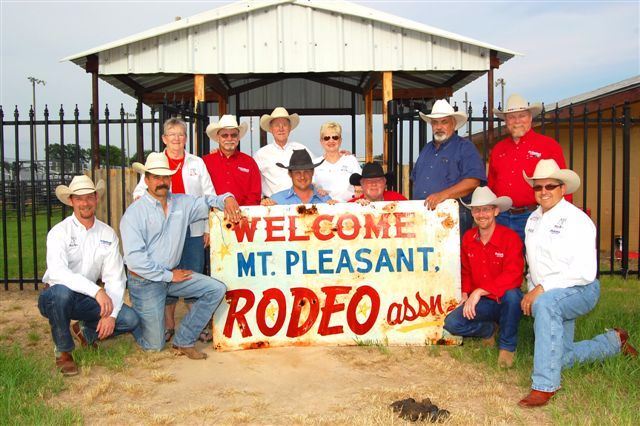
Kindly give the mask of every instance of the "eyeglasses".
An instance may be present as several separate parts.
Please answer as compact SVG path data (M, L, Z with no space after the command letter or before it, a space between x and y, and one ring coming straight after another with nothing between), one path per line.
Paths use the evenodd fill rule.
M333 139L335 141L339 140L341 137L342 136L334 135L332 136L323 136L323 140L326 141L330 141L328 140Z
M494 211L495 207L493 206L483 206L479 207L473 207L472 206L471 211L473 214L484 213L489 213Z
M186 134L184 133L168 133L164 135L168 138L182 138L186 137Z
M547 184L545 185L535 185L532 187L535 192L539 192L542 191L543 188L547 190L548 191L552 191L561 186L563 185L561 184Z

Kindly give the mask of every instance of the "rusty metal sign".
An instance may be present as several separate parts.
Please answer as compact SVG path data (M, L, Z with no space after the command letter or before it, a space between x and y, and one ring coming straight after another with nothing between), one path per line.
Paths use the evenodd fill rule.
M442 202L436 211L426 211L422 201L383 202L362 206L353 203L262 207L242 207L244 220L236 226L224 221L221 212L211 213L211 274L229 287L225 299L214 315L214 342L216 350L232 350L291 345L354 345L362 342L395 345L455 344L461 340L443 333L444 316L456 306L460 296L460 251L457 201Z

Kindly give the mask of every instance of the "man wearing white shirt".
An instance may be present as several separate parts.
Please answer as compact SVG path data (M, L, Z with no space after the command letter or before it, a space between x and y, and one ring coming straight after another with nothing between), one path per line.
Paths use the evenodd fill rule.
M277 192L290 188L292 183L287 170L276 166L276 163L289 164L290 159L294 150L306 149L312 159L314 156L310 150L303 145L297 142L288 142L290 132L298 126L300 120L298 114L289 114L287 110L283 107L276 107L270 115L265 113L260 119L260 126L264 131L272 133L274 142L261 148L255 153L254 158L260 171L262 180L262 191L264 196L268 197Z
M582 211L564 199L564 195L574 193L580 185L580 179L576 173L568 169L560 169L554 159L546 159L538 162L532 177L523 174L526 180L533 188L538 207L528 219L525 229L525 242L529 273L527 277L529 291L522 300L521 305L524 314L534 316L535 342L531 392L518 403L523 407L536 407L545 405L560 387L561 370L578 363L605 359L620 352L629 356L637 356L638 352L628 343L629 335L625 329L615 328L588 340L574 342L575 320L589 312L596 306L600 292L600 284L597 278L596 229L590 218Z
M41 314L49 319L52 335L56 348L56 365L63 375L76 375L78 370L71 354L74 348L73 335L85 346L94 346L96 339L104 340L112 335L138 330L139 319L136 313L122 302L126 284L122 257L118 248L119 240L113 229L95 217L98 196L97 192L104 188L102 180L96 187L89 177L83 175L74 177L69 186L59 185L55 192L60 201L73 208L73 214L52 228L47 235L47 269L42 281L49 286L39 297L38 306ZM71 319L82 321L82 325L76 322L70 330ZM104 284L104 288L96 284L99 278Z

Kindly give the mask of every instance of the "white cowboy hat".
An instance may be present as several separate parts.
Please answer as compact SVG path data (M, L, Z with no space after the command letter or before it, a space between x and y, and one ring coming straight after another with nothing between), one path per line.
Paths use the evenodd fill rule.
M512 94L507 101L506 106L503 106L503 111L496 108L493 109L493 114L499 118L504 119L505 114L516 112L530 110L532 117L535 117L541 113L542 109L542 105L539 103L534 103L530 105L528 103L523 97L518 94Z
M273 119L280 118L287 118L290 122L291 130L298 126L300 119L298 114L289 114L287 110L283 107L276 107L271 114L272 115L266 114L262 115L260 119L260 128L266 132L270 132L270 123Z
M478 187L473 191L471 202L467 204L460 200L463 205L469 209L473 207L478 207L492 205L498 207L501 212L507 211L512 205L512 200L510 197L506 196L497 197L493 191L487 186L483 187Z
M580 178L577 173L569 169L560 169L555 160L551 159L542 159L537 164L533 174L531 177L527 176L524 170L522 171L524 179L532 186L534 186L534 180L541 179L555 179L563 182L566 186L566 193L571 194L579 188L580 184Z
M441 99L436 101L434 105L430 114L424 114L420 111L419 114L420 118L426 122L431 123L431 119L438 119L450 116L454 117L456 123L455 130L457 130L463 126L467 121L467 115L463 112L460 111L456 112L452 106L444 99Z
M224 129L236 129L240 132L238 138L241 139L246 133L248 129L248 126L246 122L239 125L238 124L234 115L223 115L217 123L212 123L208 125L206 129L206 133L210 139L215 139L216 136L219 130Z
M164 153L160 153L152 152L148 156L146 161L144 165L138 162L134 162L131 167L137 172L141 174L148 172L154 175L163 176L169 176L175 174L178 170L171 170L169 166L168 158Z
M55 190L55 194L60 201L66 205L71 206L68 198L72 195L84 195L97 192L100 197L105 189L105 182L101 179L96 186L93 182L87 175L77 175L79 176L74 176L69 186L61 185L57 186Z

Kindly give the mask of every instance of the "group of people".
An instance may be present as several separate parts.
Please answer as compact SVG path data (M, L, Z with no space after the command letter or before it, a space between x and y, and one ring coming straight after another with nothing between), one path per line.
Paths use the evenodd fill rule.
M144 164L134 162L133 167L142 176L120 224L124 257L120 255L118 238L114 230L94 216L102 185L85 176L76 176L69 185L56 188L58 199L73 208L73 214L51 229L47 238L47 270L43 279L48 288L39 295L39 310L49 320L56 349L56 365L65 376L79 373L72 356L74 338L84 346L95 346L97 341L129 331L144 350L161 350L169 340L175 353L194 359L205 359L207 354L195 348L196 340L211 341L210 320L225 294L226 285L204 274L205 249L209 244L207 220L211 206L223 210L228 221L239 222L242 217L240 206L313 203L397 201L407 200L402 194L386 189L389 176L378 163L367 163L361 168L355 156L341 150L342 128L337 122L324 123L319 131L323 155L317 159L305 145L288 139L301 120L281 106L260 118L260 127L273 135L273 142L259 149L253 158L237 149L248 129L246 123L239 124L233 115L224 115L205 131L219 146L202 159L185 151L187 125L177 117L165 121L163 131L164 153L150 153ZM430 114L419 114L432 127L433 139L420 153L411 174L414 199L424 200L426 209L434 209L446 199L460 199L462 302L445 320L445 329L455 335L479 337L492 345L499 334L499 365L512 366L517 343L518 322L522 314L533 316L536 335L532 391L519 405L543 406L560 386L560 370L577 362L598 359L620 352L637 356L626 331L617 328L586 342L573 343L574 320L594 308L600 290L596 277L595 226L585 214L566 200L579 185L579 176L567 169L558 143L531 130L532 119L541 109L513 94L504 109L494 113L504 119L511 136L495 145L491 153L488 173L475 145L455 133L468 120L464 113L455 111L445 99L436 101ZM178 328L174 324L175 302L182 297L190 308ZM521 293L526 251L529 293ZM123 303L123 294L128 285L132 308Z

